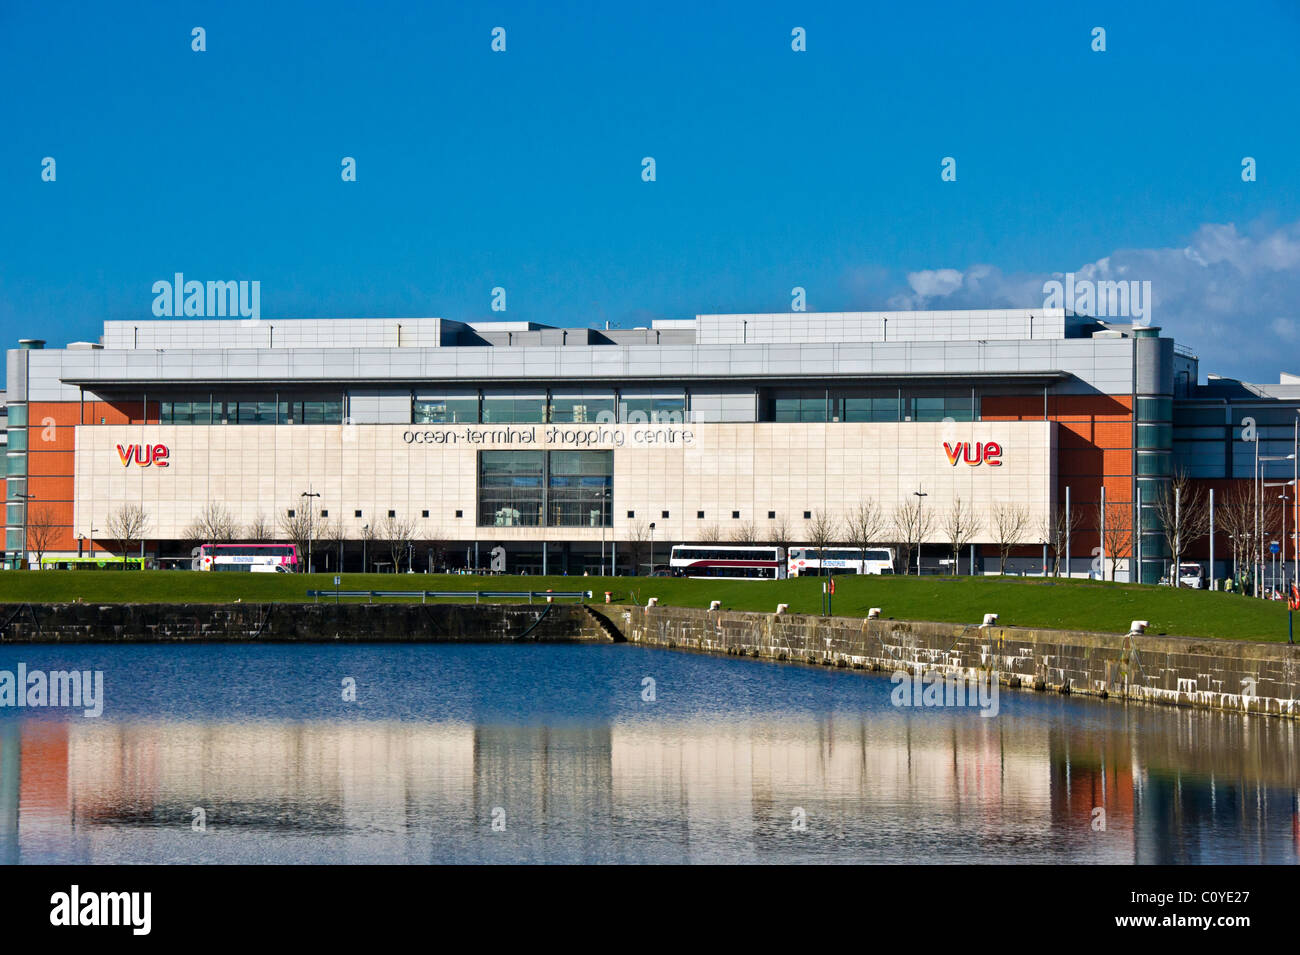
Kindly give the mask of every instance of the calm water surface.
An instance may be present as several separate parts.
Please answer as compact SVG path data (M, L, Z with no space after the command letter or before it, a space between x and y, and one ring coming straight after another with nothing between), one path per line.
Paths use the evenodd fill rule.
M64 710L0 709L0 862L964 862L1296 863L1300 836L1296 726L1289 721L1113 703L1005 690L995 718L981 718L978 709L902 709L890 705L891 681L879 675L651 650L623 645L2 647L0 670L103 670L107 705L97 720ZM356 680L357 702L343 700L346 678ZM654 701L643 700L646 676L654 679ZM206 814L206 832L192 828L199 808Z

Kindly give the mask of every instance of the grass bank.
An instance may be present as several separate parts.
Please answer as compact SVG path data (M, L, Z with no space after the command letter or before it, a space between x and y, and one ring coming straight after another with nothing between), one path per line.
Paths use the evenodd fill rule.
M978 623L986 612L997 612L1004 625L1125 633L1132 619L1149 619L1152 633L1200 637L1286 641L1287 635L1286 603L1261 601L1231 594L1083 581L1009 577L849 577L838 577L833 609L836 616L865 616L870 607L879 606L887 618ZM0 573L0 603L85 601L107 603L307 601L307 589L332 590L333 575L287 575L154 571L17 571ZM795 613L819 613L821 581L812 577L781 581L711 581L670 578L636 578L343 574L342 590L590 590L598 604L610 590L614 602L645 602L651 595L668 605L706 607L716 598L728 609L773 611L778 603L788 603Z

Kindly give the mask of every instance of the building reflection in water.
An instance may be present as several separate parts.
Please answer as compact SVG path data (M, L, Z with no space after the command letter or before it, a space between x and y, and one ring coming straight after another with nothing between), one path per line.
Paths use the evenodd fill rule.
M598 726L475 725L461 722L230 722L0 720L0 862L750 861L1296 862L1296 727L1287 721L1100 703L1096 722L1051 717L982 719L969 714L892 713L861 719L778 714L762 720L626 720ZM197 807L206 811L206 832L192 828Z

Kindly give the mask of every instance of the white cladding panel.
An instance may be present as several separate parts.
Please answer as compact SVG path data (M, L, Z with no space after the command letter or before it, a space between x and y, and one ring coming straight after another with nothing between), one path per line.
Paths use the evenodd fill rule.
M937 517L929 541L942 541L942 517L957 497L973 506L985 528L976 540L989 541L989 516L996 503L1027 505L1035 527L1054 507L1056 426L1052 421L951 423L761 423L662 425L501 425L87 426L77 427L75 533L89 536L123 502L142 503L150 516L149 538L180 539L209 501L223 502L244 525L260 515L272 521L303 504L302 492L312 489L331 520L342 518L346 535L359 540L362 525L382 520L390 509L418 521L422 540L600 540L599 528L489 528L475 534L477 451L488 449L614 449L613 538L627 540L635 524L655 520L657 541L693 540L713 524L726 535L742 522L752 522L761 538L774 527L769 511L788 524L792 538L800 538L804 512L825 509L841 517L870 497L887 513L920 488ZM951 463L947 451L962 442L999 445L1001 465ZM167 467L123 465L119 448L143 443L167 446Z

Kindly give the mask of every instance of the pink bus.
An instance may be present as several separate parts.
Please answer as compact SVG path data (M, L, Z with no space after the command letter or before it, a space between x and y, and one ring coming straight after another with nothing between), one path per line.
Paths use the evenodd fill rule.
M298 553L296 545L289 543L222 543L218 544L204 544L194 549L192 569L203 571L218 571L280 573L295 572L298 568Z

